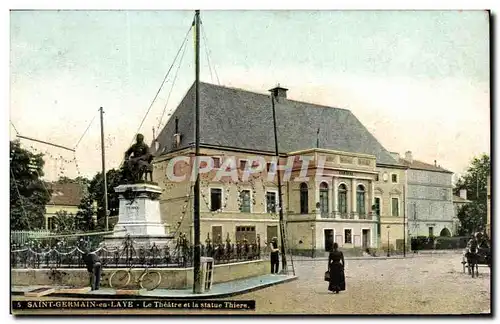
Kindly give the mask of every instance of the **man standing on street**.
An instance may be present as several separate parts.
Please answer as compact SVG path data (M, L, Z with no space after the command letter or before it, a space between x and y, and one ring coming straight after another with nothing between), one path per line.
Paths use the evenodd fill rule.
M86 265L88 271L90 275L90 280L91 290L99 290L102 267L100 259L95 252L90 252L88 250L84 256L84 261Z
M271 242L270 245L271 255L270 253L271 270L271 274L278 274L279 266L279 255L278 242L277 237L273 237Z

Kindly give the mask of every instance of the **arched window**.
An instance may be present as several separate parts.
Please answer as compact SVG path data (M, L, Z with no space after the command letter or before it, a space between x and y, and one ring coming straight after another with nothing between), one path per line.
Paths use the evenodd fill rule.
M340 184L338 190L338 199L339 213L342 214L347 214L347 188L345 184Z
M321 213L322 215L326 215L329 213L329 209L328 192L329 194L328 186L326 183L322 182L320 185L320 207Z
M308 214L309 211L308 206L308 187L306 183L301 183L300 188L300 213L303 214Z
M366 214L365 201L365 190L364 186L360 185L358 185L356 195L357 193L357 210L359 215L364 215Z

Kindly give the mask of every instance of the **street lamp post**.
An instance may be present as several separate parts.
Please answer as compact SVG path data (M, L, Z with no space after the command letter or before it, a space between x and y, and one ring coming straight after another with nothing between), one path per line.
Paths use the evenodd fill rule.
M389 246L390 238L390 225L387 225L388 233L387 246L388 244L387 249L387 257L390 257L390 244Z

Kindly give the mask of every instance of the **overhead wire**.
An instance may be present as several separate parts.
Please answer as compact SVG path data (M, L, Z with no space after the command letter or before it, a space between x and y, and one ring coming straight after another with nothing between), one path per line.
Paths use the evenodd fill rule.
M204 43L205 52L207 60L209 71L212 84L213 83L214 83L213 75L212 71L212 67L211 67L209 54L206 42L204 40L203 44ZM202 30L202 34L203 36L203 32Z
M20 134L15 126L11 120L10 119L10 123L14 129L17 135L19 135Z
M159 133L160 127L164 116L167 109L168 104L175 84L176 78L177 80L178 73L182 65L183 59L187 46L187 42L185 42L183 51L181 57L179 61L179 65L174 76L174 77L170 91L167 98L163 111L158 124L157 129L158 135Z
M144 116L137 130L134 135L134 137L131 142L130 145L132 145L134 141L136 136L139 132L144 122L150 111L160 92L170 73L170 72L174 65L186 41L193 26L194 25L191 25L176 55L161 84L151 103ZM123 165L123 161L122 159L122 163Z
M50 192L45 185L45 181L41 179L41 177L39 173L37 172L39 171L35 169L34 171L37 173L37 175L43 186L43 187L50 198L51 197L52 197L51 193ZM55 204L52 200L52 205L55 207ZM51 200L53 199L49 199Z
M95 118L97 115L96 113L94 116L83 133L77 143L74 147L74 150L76 150L81 141L86 134L92 124L95 119Z
M209 66L210 72L211 73L210 55L210 52L208 44L208 39L206 35L205 31L203 27L203 23L201 21L201 33L204 40L204 44L206 52L207 52L207 58ZM213 68L217 81L218 85L220 85L220 81L215 67L215 64Z

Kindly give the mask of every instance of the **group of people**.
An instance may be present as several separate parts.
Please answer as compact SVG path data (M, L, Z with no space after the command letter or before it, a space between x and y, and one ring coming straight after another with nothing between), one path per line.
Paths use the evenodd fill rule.
M345 261L343 253L339 251L337 243L333 243L332 249L329 254L327 269L325 273L325 281L329 281L328 290L336 294L342 291L346 290L345 275ZM279 251L277 238L273 236L273 238L269 244L270 252L271 274L278 274L279 266Z

